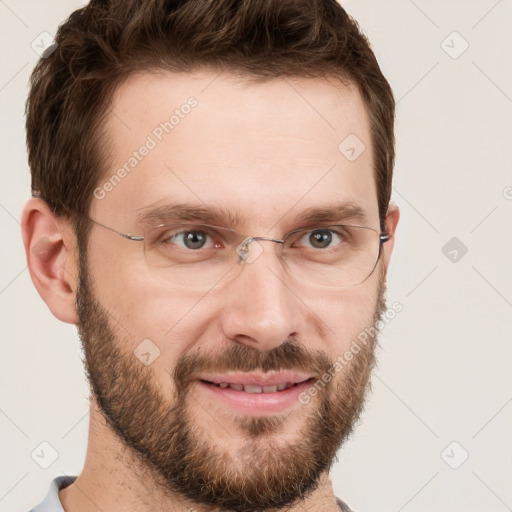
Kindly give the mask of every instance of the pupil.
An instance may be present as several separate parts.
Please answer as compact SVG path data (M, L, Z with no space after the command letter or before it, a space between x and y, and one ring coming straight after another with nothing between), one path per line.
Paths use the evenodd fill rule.
M204 232L188 232L185 236L185 244L188 248L193 249L201 248L205 242L205 236Z
M332 239L332 234L328 231L314 231L310 236L310 240L312 247L323 248L327 247L330 243Z

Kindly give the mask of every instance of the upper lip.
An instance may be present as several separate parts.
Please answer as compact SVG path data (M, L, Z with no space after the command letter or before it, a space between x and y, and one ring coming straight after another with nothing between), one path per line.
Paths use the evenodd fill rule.
M299 383L310 379L314 376L305 373L289 371L282 371L284 372L270 373L257 373L253 372L249 373L233 373L218 375L203 375L199 376L199 379L217 384L223 383L251 385L256 386L272 386L283 383Z

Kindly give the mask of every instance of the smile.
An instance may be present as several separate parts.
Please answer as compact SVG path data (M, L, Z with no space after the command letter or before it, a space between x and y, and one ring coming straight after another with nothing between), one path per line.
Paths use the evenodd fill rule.
M225 382L217 383L206 381L202 381L213 385L217 387L224 388L229 388L238 391L242 391L248 393L271 393L283 391L292 387L298 385L298 383L289 382L285 382L274 385L268 386L258 386L249 384L229 383Z
M250 416L262 416L280 414L288 412L293 408L300 407L299 396L315 383L315 378L305 375L292 375L290 371L286 376L282 374L277 374L270 376L265 376L245 374L217 376L208 378L204 376L196 381L198 391L210 400L239 414ZM234 379L239 382L229 382Z

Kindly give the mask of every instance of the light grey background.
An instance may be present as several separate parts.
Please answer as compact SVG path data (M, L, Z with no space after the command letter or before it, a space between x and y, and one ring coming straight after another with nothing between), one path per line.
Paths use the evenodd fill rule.
M357 19L370 40L397 99L397 156L393 197L402 212L396 249L389 277L389 305L398 300L404 308L384 329L372 394L359 428L342 450L331 474L336 493L358 511L511 511L512 427L512 320L512 156L512 2L508 0L448 1L404 0L373 1L349 0L342 4ZM0 0L0 34L2 51L0 70L1 133L0 252L1 378L0 423L1 433L0 510L28 510L42 499L52 478L61 474L78 474L84 461L88 427L88 390L82 368L76 328L56 321L37 294L26 267L19 226L21 207L31 194L24 139L24 104L29 74L38 57L30 45L44 31L54 35L57 25L83 2L71 1ZM51 462L51 448L40 443L49 442L59 456L47 470L37 465Z

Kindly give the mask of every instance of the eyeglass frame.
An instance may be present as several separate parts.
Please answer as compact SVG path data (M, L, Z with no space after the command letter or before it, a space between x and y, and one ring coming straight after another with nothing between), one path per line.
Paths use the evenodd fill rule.
M245 237L243 241L238 245L236 251L239 256L239 265L247 260L243 257L248 253L248 247L250 243L257 241L270 241L276 243L284 244L288 238L297 232L306 231L310 228L298 228L293 230L286 234L282 240L268 237L256 237L243 235L234 229L230 228L199 223L185 223L161 224L148 229L146 235L134 235L122 233L91 218L92 217L86 217L92 222L128 240L133 241L143 242L147 239L147 234L154 230L169 226L189 225L202 226L226 230ZM382 229L384 224L381 220L381 229L380 233L372 227L354 224L330 224L323 226L312 226L311 231L325 227L354 227L367 229L375 231L378 235L379 239L379 249L375 264L370 273L360 282L353 285L348 285L347 287L360 285L368 279L373 273L381 256L383 244L391 239L391 235Z

